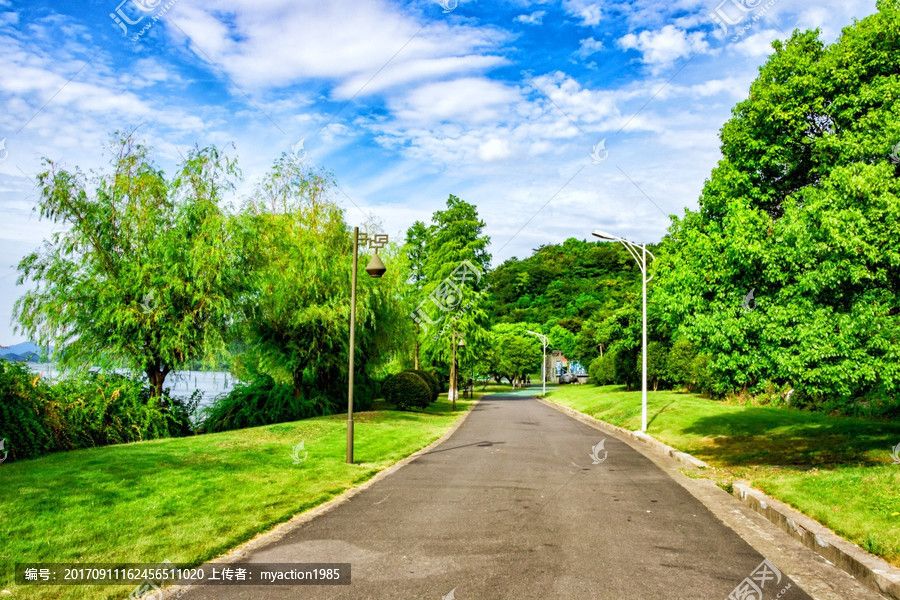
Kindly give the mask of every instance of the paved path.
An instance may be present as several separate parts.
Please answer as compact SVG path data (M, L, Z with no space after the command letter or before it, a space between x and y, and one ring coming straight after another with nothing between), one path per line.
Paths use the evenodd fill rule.
M705 507L646 458L613 437L605 441L606 461L593 465L591 450L605 435L526 396L496 396L482 401L459 430L440 446L321 517L304 524L280 540L251 554L249 562L352 562L352 585L338 586L195 588L185 597L196 600L307 598L311 599L472 600L512 599L723 600L760 565L764 558L718 520ZM785 575L778 584L767 581L762 600L802 600L810 597ZM754 594L740 599L759 599Z

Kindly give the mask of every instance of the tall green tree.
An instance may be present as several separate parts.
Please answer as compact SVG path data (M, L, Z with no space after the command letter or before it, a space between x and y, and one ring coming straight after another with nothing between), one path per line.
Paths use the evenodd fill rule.
M421 221L416 221L407 231L404 247L404 253L406 257L409 276L408 281L407 297L411 299L413 308L423 300L426 281L427 248L430 232L427 226ZM421 346L419 338L421 331L419 320L414 320L416 332L414 346L414 369L419 369L421 362Z
M226 334L238 299L246 283L237 236L222 208L222 195L231 190L238 173L235 162L214 148L193 149L170 180L151 160L148 150L131 135L120 136L112 146L111 171L91 180L79 170L70 171L45 158L45 170L37 177L40 196L38 207L42 217L63 228L19 263L19 284L33 284L15 306L19 332L52 349L54 359L66 368L97 366L130 368L147 376L155 396L160 396L168 374L194 360L213 362L224 353Z
M452 195L448 198L446 210L434 212L425 247L424 281L423 292L425 298L417 310L417 319L422 328L422 348L433 364L446 364L449 368L452 386L456 378L456 364L451 358L461 353L464 360L471 362L487 345L485 275L490 265L490 254L486 251L491 239L484 233L485 224L480 218L475 206ZM460 340L465 340L465 346L459 347ZM456 391L451 387L451 395Z
M737 105L722 132L722 158L702 192L699 212L690 212L673 223L656 267L658 278L651 288L651 303L665 329L675 337L690 341L702 355L708 356L714 394L744 389L762 391L769 386L794 388L793 402L822 408L889 413L900 411L900 197L900 165L890 159L900 137L900 9L895 2L878 0L878 12L846 28L838 41L826 47L815 32L797 32L787 41L774 43L774 52L751 87L749 98Z
M505 378L512 384L518 381L523 381L528 374L540 371L543 352L542 345L538 338L528 333L529 330L538 331L536 324L522 323L511 324L505 323L499 323L492 327L489 336L492 351L489 355L494 364L492 368L495 374Z

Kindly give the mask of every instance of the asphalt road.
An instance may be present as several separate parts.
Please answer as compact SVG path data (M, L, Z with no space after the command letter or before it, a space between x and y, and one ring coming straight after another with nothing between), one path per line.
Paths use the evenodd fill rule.
M645 457L610 436L592 458L592 449L605 435L528 397L494 397L483 400L456 433L440 446L326 514L302 525L276 542L253 553L248 562L351 562L353 579L350 586L197 587L183 597L191 599L413 599L454 600L529 599L725 600L765 559L716 518L704 506ZM755 593L733 596L741 600L798 600L810 597L784 574L780 580L765 578L761 597Z

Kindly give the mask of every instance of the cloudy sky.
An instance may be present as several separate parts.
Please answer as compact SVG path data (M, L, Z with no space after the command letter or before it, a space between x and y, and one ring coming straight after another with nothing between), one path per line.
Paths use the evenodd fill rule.
M657 241L665 233L669 215L695 206L698 193L718 157L717 133L770 51L770 40L787 36L794 28L819 28L830 42L846 24L875 11L875 0L628 0L124 0L65 2L0 0L0 283L0 345L22 340L9 325L16 289L14 265L53 229L34 215L34 177L44 156L87 170L103 167L110 132L136 128L155 150L159 164L168 169L192 145L228 145L241 162L247 189L281 152L294 151L335 175L349 223L364 223L374 214L397 237L416 219L426 219L453 193L478 205L491 236L495 262L571 236L586 237L595 227L619 232L638 241Z

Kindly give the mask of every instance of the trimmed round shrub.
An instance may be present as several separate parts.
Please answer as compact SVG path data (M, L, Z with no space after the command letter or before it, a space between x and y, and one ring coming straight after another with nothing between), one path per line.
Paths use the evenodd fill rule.
M432 391L432 402L437 400L442 390L439 382L436 376L429 372L421 370L409 370L407 372L416 374L424 381L428 384Z
M424 379L415 373L411 372L402 372L385 380L382 386L382 391L386 401L401 410L409 410L415 408L425 408L431 403L432 389Z

